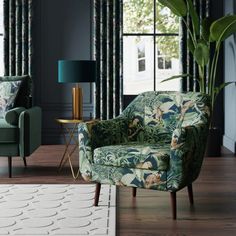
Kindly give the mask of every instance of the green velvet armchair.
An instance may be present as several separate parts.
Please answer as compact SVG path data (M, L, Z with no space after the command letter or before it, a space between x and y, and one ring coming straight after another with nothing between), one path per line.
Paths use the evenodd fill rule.
M101 183L108 184L133 187L133 197L136 197L136 188L143 188L170 192L171 198L173 219L176 219L176 192L185 187L189 188L188 189L190 204L193 204L192 182L198 178L204 155L210 119L210 105L208 96L200 93L188 92L189 93L169 92L146 92L141 94L124 110L122 114L114 119L95 122L91 124L81 123L78 128L79 136L79 141L80 171L83 178L87 181L96 181L96 191L94 205L98 206Z
M0 118L0 157L8 157L8 161L9 177L12 177L12 157L19 156L23 158L24 164L26 167L26 157L32 154L41 144L41 109L38 107L31 107L31 78L28 76L6 76L4 77L0 77L0 82L12 81L20 83L20 87L15 99L13 108L6 111L5 116Z

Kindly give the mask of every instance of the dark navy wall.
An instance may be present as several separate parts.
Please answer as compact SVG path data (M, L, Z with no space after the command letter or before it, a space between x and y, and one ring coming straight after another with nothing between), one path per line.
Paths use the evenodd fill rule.
M35 64L36 70L34 88L34 99L35 103L41 106L43 110L43 126L42 135L44 144L55 144L60 142L60 130L58 125L54 119L58 117L70 117L72 108L71 97L71 84L59 84L57 81L58 77L57 72L57 63L59 59L82 59L86 60L91 59L91 0L36 0L34 24L33 29L36 40L35 45ZM84 98L84 114L88 116L93 112L93 99L92 87L87 84L83 84Z

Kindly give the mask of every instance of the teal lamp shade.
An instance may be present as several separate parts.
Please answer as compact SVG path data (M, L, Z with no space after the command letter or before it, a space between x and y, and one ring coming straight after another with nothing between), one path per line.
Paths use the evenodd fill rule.
M96 63L95 61L87 60L59 60L58 63L58 82L61 83L75 83L86 82L90 83L91 82L95 82L96 78Z

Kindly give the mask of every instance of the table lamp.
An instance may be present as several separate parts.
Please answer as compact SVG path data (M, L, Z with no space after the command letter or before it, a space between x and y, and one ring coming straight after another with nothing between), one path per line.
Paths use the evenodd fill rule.
M80 88L78 83L85 82L95 82L96 76L96 63L95 61L85 60L59 60L58 63L58 82L61 83L76 83L76 87L72 87L72 106L73 110L72 111L72 115L73 119L82 119L82 108L83 100L82 89Z

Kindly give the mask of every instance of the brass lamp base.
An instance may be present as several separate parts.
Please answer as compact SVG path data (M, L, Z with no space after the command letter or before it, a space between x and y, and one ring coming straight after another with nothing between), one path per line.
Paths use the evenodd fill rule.
M82 111L82 103L83 99L82 94L82 88L80 88L77 84L75 88L74 86L72 89L72 106L73 104L72 111L72 115L73 119L81 120L83 116Z

